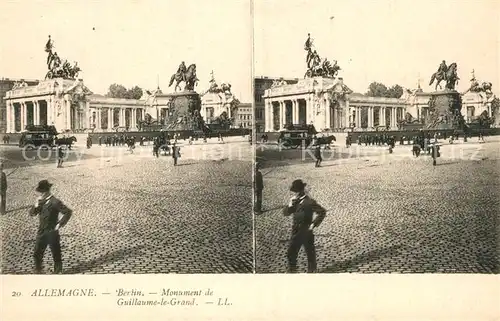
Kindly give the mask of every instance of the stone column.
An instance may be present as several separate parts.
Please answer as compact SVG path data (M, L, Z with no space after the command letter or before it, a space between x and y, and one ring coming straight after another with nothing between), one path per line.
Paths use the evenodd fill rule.
M279 116L280 121L279 124L280 130L283 128L284 124L284 103L283 101L279 101L279 109L280 117Z
M109 107L107 109L108 116L107 123L107 131L111 131L111 130L113 127L113 109Z
M138 109L134 108L132 110L132 129L133 127L135 131L137 128L137 124L136 126L137 120L137 110Z
M380 107L379 110L380 116L379 114L380 121L381 122L379 122L381 126L385 126L385 107Z
M360 128L361 121L360 120L360 107L356 106L355 109L355 126L356 128Z
M325 128L327 129L331 129L332 126L331 121L331 114L332 110L331 110L329 101L326 99L322 99L322 104L325 109Z
M24 102L20 102L21 108L21 114L20 112L21 120L21 131L24 131L26 124L26 106Z
M270 114L270 110L269 106L270 104L268 100L266 100L264 104L264 131L269 131L269 119L271 118Z
M11 115L13 114L11 110L11 104L10 100L7 100L6 103L6 133L10 133L11 131Z
M345 103L345 109L346 113L345 117L346 117L344 121L345 121L345 124L341 124L341 127L346 127L350 126L349 121L350 115L352 114L350 108L349 100L346 100Z

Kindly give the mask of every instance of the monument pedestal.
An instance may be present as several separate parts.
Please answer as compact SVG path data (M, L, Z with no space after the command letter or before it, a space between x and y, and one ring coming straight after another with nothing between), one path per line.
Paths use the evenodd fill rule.
M462 103L460 93L454 90L446 90L432 93L429 102L429 114L426 120L426 129L437 130L445 130L462 129L465 124L461 111Z
M182 92L163 94L156 96L159 105L166 105L168 108L168 113L165 118L164 125L165 129L173 131L183 131L187 130L192 131L199 131L205 129L204 121L200 114L201 108L201 102L200 95L194 91L184 91Z

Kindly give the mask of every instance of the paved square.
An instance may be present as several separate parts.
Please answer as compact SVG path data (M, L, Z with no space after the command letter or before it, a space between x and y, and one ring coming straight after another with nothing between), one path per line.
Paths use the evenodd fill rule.
M301 151L287 151L280 159L274 155L275 161L262 161L264 178L263 207L264 213L256 216L257 273L286 272L286 252L292 219L282 216L281 210L291 195L288 190L292 180L300 178L307 182L310 195L328 210L326 219L315 232L318 257L318 271L325 273L360 272L367 273L389 272L400 273L499 273L500 161L500 140L491 136L486 144L471 142L444 146L436 167L432 167L432 159L428 156L412 158L409 145L397 146L393 154L388 154L387 147L360 147L353 145L350 151L362 156L346 159L325 159L321 168L315 168L311 159L307 162L285 160L291 152L297 155ZM299 257L300 271L305 273L307 262L303 248ZM348 157L349 150L337 146L334 150L339 158ZM258 158L277 153L257 151Z
M53 193L75 211L72 219L61 231L64 273L249 273L253 272L252 229L252 159L251 146L246 142L218 144L213 141L206 145L195 145L181 149L182 156L178 167L174 167L170 155L154 159L150 146L137 148L132 156L124 147L100 147L95 145L89 150L76 149L62 169L56 169L54 161L42 163L36 161L28 162L30 166L19 168L9 176L7 214L1 217L2 235L2 274L32 273L33 264L33 248L38 219L29 216L27 207L35 203L36 197L34 188L39 180L46 179L54 183ZM18 147L2 147L3 155L18 155L6 163L12 166L20 164ZM53 262L48 248L44 260L46 272L51 272ZM85 156L79 161L73 160L81 151ZM7 175L13 169L6 169Z

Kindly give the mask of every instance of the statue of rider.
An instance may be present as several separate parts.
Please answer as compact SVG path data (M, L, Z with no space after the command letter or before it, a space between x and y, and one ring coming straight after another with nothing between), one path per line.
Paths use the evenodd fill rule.
M437 74L441 74L442 75L442 79L446 79L446 73L448 69L447 65L446 64L445 60L443 60L440 65L438 69Z
M177 73L180 73L182 77L182 80L185 82L187 82L186 75L187 69L185 65L185 63L186 62L182 61L178 68Z
M50 67L50 63L52 59L53 54L52 56L53 43L51 39L51 37L49 34L49 38L45 46L45 50L48 54L47 59L47 63L49 69Z
M312 40L310 37L310 33L308 33L308 37L305 43L304 48L307 51L306 62L309 69L310 64L310 60L311 61L313 57L312 46Z

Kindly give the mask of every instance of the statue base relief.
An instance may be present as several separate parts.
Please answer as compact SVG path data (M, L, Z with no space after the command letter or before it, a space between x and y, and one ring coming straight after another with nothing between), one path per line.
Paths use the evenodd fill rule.
M465 122L461 112L462 102L460 93L454 90L445 90L432 93L429 102L429 115L427 116L425 129L440 130L461 129L465 126Z
M160 105L168 105L168 113L164 119L163 128L172 131L185 131L183 130L197 131L204 130L205 126L203 118L200 114L201 108L201 99L198 93L194 91L181 91L183 92L178 92L158 95L156 98Z

